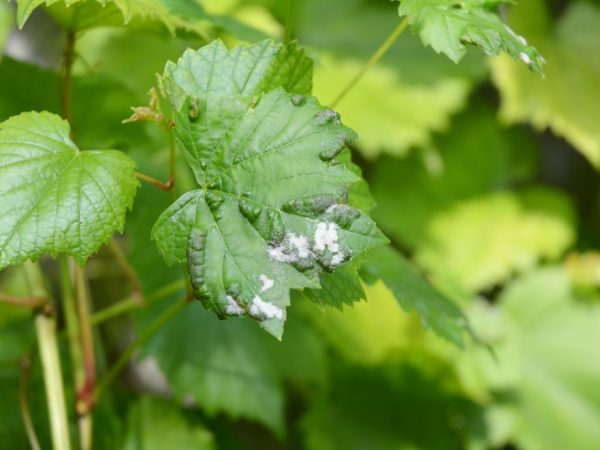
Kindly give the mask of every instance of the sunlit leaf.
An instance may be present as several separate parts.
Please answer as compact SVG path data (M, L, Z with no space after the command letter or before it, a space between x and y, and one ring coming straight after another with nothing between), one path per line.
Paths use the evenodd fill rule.
M595 57L600 51L600 8L587 2L576 2L571 4L565 13L554 26L549 22L548 13L539 1L530 0L514 10L514 23L530 36L532 41L542 50L548 62L545 80L541 81L531 76L517 64L506 58L500 58L492 62L493 79L500 91L502 99L500 114L504 120L511 123L528 121L539 130L550 129L567 140L589 160L596 168L600 167L600 127L597 122L600 115L600 58Z
M81 264L117 231L123 231L126 210L131 207L138 183L134 173L134 162L122 153L114 150L100 151L80 151L69 137L69 124L54 114L32 112L13 117L0 124L0 173L3 181L0 190L3 200L0 206L0 267L19 264L28 259L36 259L47 252L53 255L64 253L72 256Z

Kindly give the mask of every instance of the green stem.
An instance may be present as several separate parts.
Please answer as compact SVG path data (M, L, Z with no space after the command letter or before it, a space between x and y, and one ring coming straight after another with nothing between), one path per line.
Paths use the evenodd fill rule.
M187 297L175 303L162 313L138 338L134 340L101 380L97 384L95 392L95 399L97 402L108 386L113 382L129 361L136 350L141 346L155 333L170 319L189 303Z
M122 268L133 289L133 293L132 297L137 297L139 303L143 303L141 284L138 276L135 270L128 260L124 252L113 238L110 242L108 246L120 267Z
M31 373L31 356L29 355L22 359L20 364L21 370L21 380L19 386L19 400L21 416L31 450L41 450L41 447L35 431L27 398L27 392L29 388Z
M81 399L81 393L85 391L86 381L86 364L84 356L81 330L79 316L77 310L78 306L74 291L73 284L72 268L74 268L74 262L70 262L64 255L59 262L59 268L61 287L63 298L63 308L67 330L68 341L72 364L75 384L75 390L77 397L75 408L78 415L78 426L80 445L82 449L87 449L91 448L91 416L89 413L89 408Z
M54 450L70 450L70 443L67 412L66 408L62 373L59 356L55 321L50 307L36 313L35 320L35 326L46 391L47 404L50 421L52 440ZM28 262L23 265L29 283L32 295L38 297L44 297L48 298L41 270L37 263Z
M409 23L407 18L405 16L397 26L362 68L360 72L356 74L354 78L346 85L331 104L332 108L336 106L360 80L368 70L376 64L385 54L407 27Z
M284 43L287 44L291 41L292 37L293 30L295 17L295 8L296 10L295 0L289 0L288 7L288 12L286 22L285 34L284 39Z
M94 391L96 379L96 372L93 336L93 330L90 321L90 308L84 269L76 263L74 259L71 259L71 264L74 268L76 281L77 303L79 322L81 329L81 345L83 352L83 358L85 373L85 378L83 386L77 391L78 427L79 425L81 450L91 450L93 437L93 420L91 412L94 405Z
M66 37L66 42L64 52L62 82L61 93L62 91L61 100L62 117L71 123L71 92L72 70L75 57L75 50L76 36L74 31L68 31Z
M99 311L92 315L90 321L92 325L98 325L104 322L127 312L133 309L137 309L141 306L146 306L171 295L186 287L186 282L183 278L167 285L148 295L143 304L140 304L139 299L133 297L129 297Z

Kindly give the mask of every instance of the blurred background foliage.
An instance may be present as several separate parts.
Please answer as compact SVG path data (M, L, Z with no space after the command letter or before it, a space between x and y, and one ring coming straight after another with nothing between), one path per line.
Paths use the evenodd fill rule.
M338 105L341 117L362 136L352 152L371 188L376 204L373 215L394 244L465 311L475 336L459 348L424 329L422 318L435 327L435 312L428 320L426 303L410 315L401 309L392 292L405 286L392 275L369 286L355 286L357 303L334 308L296 297L282 344L245 320L220 321L200 307L182 311L148 342L121 382L96 410L95 449L303 449L312 450L463 449L590 450L600 448L600 208L597 169L600 165L600 2L581 0L526 0L501 7L502 17L539 49L547 61L544 81L506 56L488 59L472 49L458 66L425 47L409 31ZM65 26L79 31L73 93L73 129L82 148L117 148L128 152L144 172L162 178L167 167L167 136L150 124L122 124L131 106L147 104L147 93L167 60L217 37L231 45L268 36L283 37L289 2L278 0L151 0L111 1L105 6L81 0L69 7L60 1L34 13L21 32L14 28L25 12L0 2L0 42L5 50L0 63L0 120L29 109L59 111L59 66ZM315 59L315 94L323 103L330 102L397 24L397 4L384 0L305 0L297 2L294 35ZM19 415L20 358L34 346L29 313L0 304L0 449L28 448ZM139 193L123 241L148 293L182 277L179 268L166 268L149 238L151 226L172 197L144 184ZM98 329L104 361L109 361L170 302L156 303ZM127 294L127 286L108 253L102 252L88 264L97 309ZM34 357L27 394L40 440L49 442L39 366ZM20 271L6 271L0 279L3 292L24 292ZM183 193L193 185L182 164L177 189Z

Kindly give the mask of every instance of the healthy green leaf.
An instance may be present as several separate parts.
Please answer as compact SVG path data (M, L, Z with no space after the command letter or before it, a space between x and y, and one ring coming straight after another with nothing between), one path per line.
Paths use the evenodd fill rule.
M427 238L417 251L416 260L420 265L451 285L458 287L464 292L475 292L493 287L515 273L531 269L540 259L555 260L573 243L575 237L574 212L569 198L549 189L540 188L517 195L512 193L498 193L464 202L447 212L438 214L429 225Z
M386 157L379 160L370 174L370 184L377 203L373 215L386 234L397 241L401 246L415 249L424 239L429 222L436 216L462 200L482 195L498 189L507 189L516 184L525 183L533 177L538 167L538 149L532 133L527 130L502 128L498 123L495 110L477 101L452 121L450 133L437 138L433 143L435 149L416 152L401 160Z
M524 37L518 35L502 22L493 9L506 0L400 0L399 12L400 16L407 16L413 31L419 35L424 45L430 46L438 53L442 52L455 62L460 61L466 52L465 44L473 44L478 46L488 55L495 56L502 52L506 52L515 59L521 59L532 71L542 74L542 67L545 62L543 58L534 47L528 45Z
M467 320L459 308L454 303L425 281L401 254L390 247L383 247L369 252L367 261L363 265L361 269L361 275L369 284L381 279L394 294L403 309L410 313L414 309L419 315L425 328L429 327L440 336L460 346L463 344L463 335L467 328Z
M175 394L178 399L193 398L207 415L212 416L223 412L233 419L248 419L261 423L281 435L284 429L284 381L292 381L301 385L304 389L323 385L325 377L325 352L322 343L306 325L292 314L286 328L286 336L282 342L274 341L247 319L234 319L223 322L201 307L193 307L181 312L152 338L144 350L145 354L156 358Z
M564 137L596 167L600 168L600 127L597 122L600 115L600 58L595 57L600 51L600 8L585 2L578 2L571 4L565 14L554 27L544 23L544 17L549 15L544 5L533 0L528 0L521 14L521 8L517 8L511 16L520 27L530 33L532 41L545 53L549 63L545 81L541 83L532 80L528 73L506 58L500 58L492 62L493 80L500 90L502 101L500 113L502 119L511 123L529 121L539 130L550 127L554 133Z
M81 264L113 235L114 230L123 230L125 212L131 207L138 183L134 173L134 163L123 153L116 151L80 151L70 139L68 123L54 114L30 112L13 117L0 124L0 176L3 180L0 192L3 200L0 206L0 267L19 264L28 259L35 259L47 252L54 256L60 253L71 255Z
M168 264L187 263L195 295L220 316L250 315L272 334L281 338L290 289L319 288L318 273L323 270L331 271L355 256L386 241L367 215L347 204L349 186L361 179L336 158L348 143L356 138L355 133L340 123L338 113L320 106L314 98L305 96L311 88L311 61L293 45L281 46L268 41L228 51L221 42L217 41L199 50L186 52L177 64L168 63L164 76L165 87L175 110L176 136L201 188L181 196L158 220L153 230L153 237Z
M128 429L123 450L162 450L168 448L183 450L215 450L214 438L211 433L197 421L189 420L174 404L164 400L142 397L136 403L130 410L128 416Z
M600 388L597 382L600 376L600 361L595 357L600 339L600 305L583 301L575 296L565 270L559 267L548 267L533 272L511 283L501 295L497 305L480 304L475 314L471 314L471 320L479 335L494 348L496 359L482 348L473 348L468 353L456 354L451 358L463 374L464 381L472 385L475 380L488 391L489 427L497 441L488 443L485 448L499 448L509 443L521 448L565 448L583 450L594 448L600 440ZM506 393L500 398L493 393Z
M204 29L195 22L193 17L181 17L171 3L167 0L17 0L17 25L22 28L33 11L40 6L64 5L64 9L58 15L59 22L63 22L71 29L82 30L99 25L115 25L114 14L120 12L122 16L122 22L128 24L131 20L136 19L161 23L166 28L173 34L178 29L204 34Z
M348 95L336 106L347 125L361 130L361 138L358 147L366 157L372 158L383 152L399 156L406 154L412 147L425 147L431 144L431 136L433 132L443 131L448 127L450 116L464 107L471 85L468 80L459 78L442 78L427 85L412 83L402 78L402 72L386 66L377 66L370 69ZM343 85L347 84L360 70L364 63L354 60L341 60L323 54L315 70L315 95L320 98L333 99Z

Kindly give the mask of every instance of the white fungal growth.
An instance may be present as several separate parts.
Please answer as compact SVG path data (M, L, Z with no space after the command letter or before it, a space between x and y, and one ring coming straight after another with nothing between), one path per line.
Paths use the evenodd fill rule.
M526 39L522 36L517 36L517 39L521 44L526 46L528 44Z
M270 303L263 301L259 296L255 296L250 307L250 313L254 316L260 318L269 319L276 318L283 321L284 315L284 311L280 308Z
M305 235L298 235L291 232L287 232L283 243L276 247L269 247L268 252L271 259L281 262L291 263L303 258L308 258L314 255L313 254L308 239Z
M519 57L525 64L529 65L532 62L530 58L526 53L522 52L519 53Z
M311 252L308 240L306 236L302 235L297 235L293 233L287 233L286 238L290 245L296 249L299 258L306 258L310 256Z
M332 256L331 263L332 266L336 266L340 264L344 261L345 257L345 255L344 253L340 251L341 252L336 253Z
M269 277L264 274L259 275L259 279L261 283L261 292L264 292L268 290L273 287L274 283L274 280L269 278Z
M315 231L314 240L314 249L317 251L325 251L325 249L329 249L331 252L336 253L339 251L338 237L337 228L337 224L331 222L327 223L323 222L319 222Z
M228 295L226 296L227 302L226 313L231 315L235 315L239 316L244 314L244 311L235 300L232 296Z

